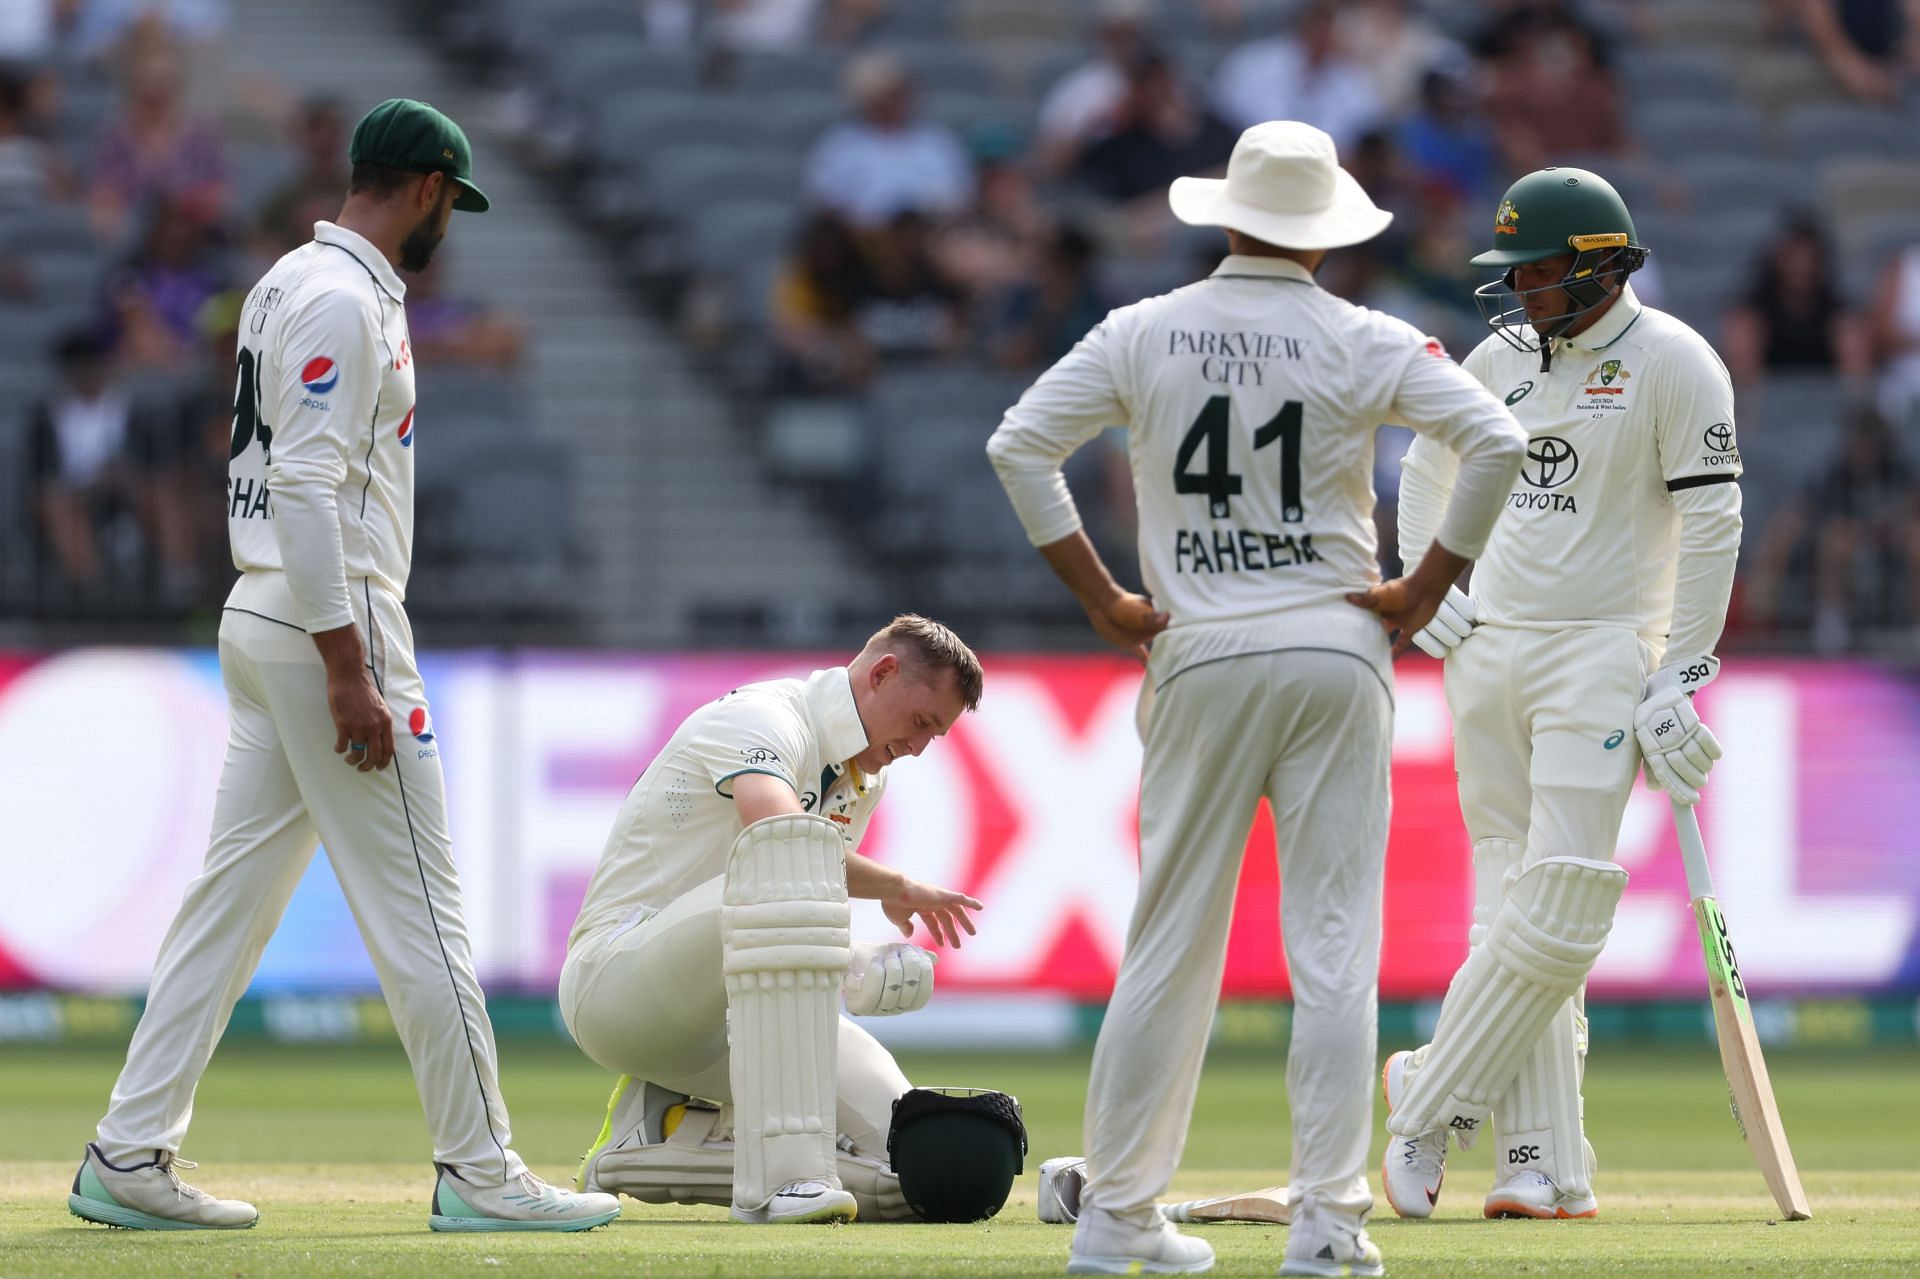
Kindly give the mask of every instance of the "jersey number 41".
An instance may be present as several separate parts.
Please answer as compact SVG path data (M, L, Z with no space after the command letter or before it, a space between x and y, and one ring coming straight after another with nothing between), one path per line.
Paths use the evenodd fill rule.
M1201 494L1207 497L1212 519L1231 518L1230 499L1243 493L1243 477L1229 468L1230 398L1220 394L1210 398L1183 439L1177 451L1173 475L1175 491L1181 494ZM1281 447L1279 457L1282 519L1290 524L1303 521L1300 462L1304 409L1300 401L1286 401L1279 412L1253 434L1253 447L1256 452L1279 440ZM1190 468L1204 443L1206 469L1196 473Z

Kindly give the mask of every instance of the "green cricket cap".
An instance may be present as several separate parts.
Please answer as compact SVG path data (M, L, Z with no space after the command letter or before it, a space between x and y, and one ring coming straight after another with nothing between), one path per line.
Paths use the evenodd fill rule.
M368 163L415 173L443 172L460 186L452 207L460 211L485 212L491 206L488 197L473 183L471 146L463 130L451 118L425 102L395 97L375 106L356 126L349 147L349 161L354 164Z

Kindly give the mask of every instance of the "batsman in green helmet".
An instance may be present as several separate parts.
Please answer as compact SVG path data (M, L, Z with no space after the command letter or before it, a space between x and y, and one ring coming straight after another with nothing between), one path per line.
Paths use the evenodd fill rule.
M1550 363L1553 339L1571 336L1594 322L1620 297L1628 276L1643 265L1650 251L1638 243L1630 213L1616 190L1599 175L1575 168L1548 168L1526 175L1509 188L1495 216L1492 247L1470 259L1474 265L1500 269L1504 274L1475 291L1480 312L1495 332L1518 350L1539 352L1544 372Z
M1430 1044L1390 1056L1385 1073L1389 1142L1382 1179L1400 1217L1431 1216L1440 1194L1449 1142L1493 1141L1495 1176L1483 1210L1488 1217L1589 1218L1598 1215L1594 1154L1582 1130L1585 977L1600 960L1627 877L1615 862L1623 815L1640 773L1675 806L1696 803L1722 748L1701 720L1712 697L1693 698L1713 680L1741 533L1738 450L1731 380L1709 344L1679 319L1642 304L1629 281L1648 256L1621 195L1601 176L1577 168L1547 168L1521 177L1487 215L1485 249L1471 261L1499 274L1475 294L1493 331L1462 365L1509 408L1529 436L1526 460L1465 593L1456 586L1415 644L1444 663L1463 816L1472 845L1476 888L1469 956L1452 980ZM1431 543L1455 484L1456 461L1421 437L1405 456L1400 509L1402 554L1415 563Z

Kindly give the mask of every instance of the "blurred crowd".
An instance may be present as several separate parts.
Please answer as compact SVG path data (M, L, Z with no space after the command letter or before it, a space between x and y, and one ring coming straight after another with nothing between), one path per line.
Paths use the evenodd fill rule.
M1378 241L1331 257L1320 280L1338 295L1408 318L1462 355L1486 335L1470 296L1483 279L1466 261L1481 246L1500 192L1517 175L1549 163L1575 163L1614 177L1641 213L1707 218L1636 135L1618 59L1658 29L1653 4L1534 0L1422 6L1409 0L1313 0L1277 7L1197 0L1215 57L1168 39L1173 0L1093 0L1084 58L1052 75L1028 118L943 122L922 113L920 88L903 60L861 41L884 4L742 0L712 7L705 38L737 53L821 43L853 46L840 80L846 111L807 154L803 180L806 215L765 297L778 395L855 396L883 369L964 359L1030 374L1063 354L1108 308L1203 275L1224 251L1223 239L1174 224L1164 194L1174 176L1222 171L1240 129L1274 117L1307 120L1332 134L1350 171L1396 221ZM1920 484L1908 462L1920 417L1920 244L1895 251L1875 266L1871 289L1850 297L1822 214L1782 190L1776 233L1742 269L1739 288L1709 314L1668 286L1660 245L1635 287L1651 303L1679 310L1717 342L1746 404L1760 404L1770 378L1820 377L1838 392L1828 410L1844 426L1830 455L1799 458L1781 501L1756 504L1730 641L1843 650L1865 635L1908 635L1920 616ZM1844 95L1897 107L1920 65L1920 36L1906 0L1772 0L1765 15L1774 39L1811 46ZM1404 432L1386 432L1377 469L1384 559L1394 566L1394 501ZM1106 520L1126 522L1125 469L1116 465ZM651 9L689 19L693 6L657 2ZM1782 428L1753 415L1742 436Z
M9 394L0 408L0 480L12 489L0 502L0 617L147 620L216 609L231 581L222 500L232 419L236 326L243 292L276 258L310 239L314 220L336 216L346 189L349 120L338 101L295 98L275 81L231 65L224 41L229 13L225 0L7 0L0 8L0 382ZM438 289L437 270L410 282L409 315L414 345L424 359L510 368L519 355L518 325Z
M728 385L775 406L857 405L899 369L969 369L1016 384L1059 357L1110 308L1199 278L1225 251L1222 237L1175 224L1163 194L1174 176L1221 171L1241 128L1268 118L1301 118L1329 131L1358 181L1397 217L1387 235L1329 259L1320 279L1336 293L1409 319L1461 356L1485 335L1470 296L1483 277L1468 265L1507 181L1546 162L1582 164L1617 179L1655 253L1635 289L1705 330L1737 381L1753 498L1731 642L1842 650L1911 634L1920 606L1920 232L1871 252L1843 243L1813 189L1779 192L1771 235L1706 307L1694 282L1721 247L1684 171L1644 138L1628 68L1663 42L1712 46L1718 19L1761 24L1764 46L1804 60L1839 100L1884 116L1895 166L1920 198L1916 49L1910 0L989 0L411 0L416 20L505 50L489 65L510 134L557 136L565 85L527 92L533 45L556 42L586 6L620 11L659 59L628 77L656 99L675 82L704 104L728 85L752 122L754 69L786 58L840 98L798 148L767 246L722 243L719 265L679 252L673 301L692 349L759 344L749 375ZM338 101L299 98L227 57L228 0L6 0L0 6L0 512L0 616L172 616L217 605L228 579L221 507L239 291L339 207L351 119ZM409 283L409 321L424 365L511 371L522 356L522 322L445 291L437 270ZM984 31L1039 50L1017 93L965 93L925 82L929 52L969 56ZM1384 558L1394 567L1394 497L1404 433L1387 431L1378 456ZM1124 544L1128 509L1124 457L1107 445L1103 536ZM1803 452L1784 439L1802 408L1831 425ZM594 147L591 115L573 126L575 152Z

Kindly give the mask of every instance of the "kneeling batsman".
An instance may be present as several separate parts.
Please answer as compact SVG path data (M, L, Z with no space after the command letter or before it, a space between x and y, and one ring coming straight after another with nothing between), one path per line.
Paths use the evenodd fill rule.
M650 1202L730 1206L736 1219L760 1221L975 1221L997 1213L1022 1167L1028 1139L1017 1100L1003 1093L973 1089L899 1089L902 1078L890 1054L864 1033L851 1040L836 1027L840 1002L853 1017L893 1016L920 1010L933 995L935 954L908 942L848 942L848 911L838 829L821 817L768 818L742 831L730 861L721 922L731 1051L732 1105L722 1105L624 1075L615 1088L601 1137L583 1163L577 1184ZM883 1157L836 1129L836 1108L890 1115ZM849 1046L860 1059L836 1070L836 1047Z
M963 893L916 881L858 852L892 763L920 754L980 700L983 673L973 652L943 625L907 614L877 633L848 666L738 688L690 715L632 789L587 893L560 979L560 1011L583 1052L621 1077L579 1182L649 1201L726 1204L736 1220L759 1223L988 1215L998 1208L1025 1153L1018 1104L998 1093L914 1090L884 1046L848 1017L907 1014L924 1006L933 991L933 955L907 942L852 944L849 898L873 899L907 938L921 924L937 945L958 946L982 903ZM928 1151L932 1177L915 1179Z

